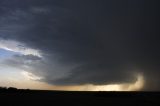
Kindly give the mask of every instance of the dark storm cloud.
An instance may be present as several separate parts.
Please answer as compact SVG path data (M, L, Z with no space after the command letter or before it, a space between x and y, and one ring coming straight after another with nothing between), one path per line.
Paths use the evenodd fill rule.
M160 47L158 35L159 35L159 12L158 1L154 0L153 1L143 0L122 0L124 1L116 0L91 0L93 1L85 0L69 0L65 1L53 0L29 0L25 1L15 0L10 1L8 0L2 0L0 4L0 37L3 39L12 39L23 43L28 47L41 50L43 59L40 59L37 63L27 65L31 68L29 70L36 75L44 76L43 80L51 84L63 85L78 84L89 84L87 83L95 84L118 83L131 82L136 80L135 74L139 73L143 73L146 80L153 86L147 89L159 89L158 83L160 80L158 77L159 71L159 65L160 61L159 56L160 52L159 47ZM154 75L156 80L154 82ZM17 57L18 61L19 57Z
M26 66L30 64L34 64L33 63L41 60L42 59L36 56L30 55L13 55L12 58L5 59L3 62L0 63L2 63L10 66L17 67L22 69L26 68L23 66Z

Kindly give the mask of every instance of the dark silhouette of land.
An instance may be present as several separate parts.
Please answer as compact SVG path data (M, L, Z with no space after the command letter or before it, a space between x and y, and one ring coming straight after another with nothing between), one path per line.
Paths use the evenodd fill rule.
M120 105L126 105L131 106L129 105L140 106L160 106L160 92L94 92L82 91L84 92L78 91L58 91L38 90L20 89L12 88L14 87L6 88L2 88L1 86L0 91L0 100L1 104L4 103L4 106L8 105L11 106L32 106L32 105L36 106L41 105L46 106L63 105L68 106L72 105L77 106L86 106L86 105L90 106L95 105L99 106L103 105L107 106Z

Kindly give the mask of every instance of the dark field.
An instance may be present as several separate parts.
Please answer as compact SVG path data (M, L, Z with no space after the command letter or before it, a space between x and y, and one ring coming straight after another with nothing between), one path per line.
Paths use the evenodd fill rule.
M140 106L160 106L160 92L88 92L68 91L52 91L32 90L18 90L13 89L9 90L0 90L0 100L1 104L5 104L1 106L12 106L32 106L32 105L36 106L40 105L47 106L56 106L63 105L68 106L72 105L77 106L83 106L85 105L90 106L94 105L101 106L110 106L114 105L117 106L122 105L126 105L131 106L129 105Z

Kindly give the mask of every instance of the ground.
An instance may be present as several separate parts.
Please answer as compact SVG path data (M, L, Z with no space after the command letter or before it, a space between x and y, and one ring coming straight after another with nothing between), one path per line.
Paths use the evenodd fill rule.
M68 91L57 91L37 90L20 90L14 89L6 90L8 89L4 90L0 90L0 98L1 104L4 104L4 106L32 106L32 105L36 106L40 105L47 106L61 105L72 106L70 105L79 106L86 106L84 105L90 106L94 105L101 106L106 105L104 106L126 105L131 106L129 105L140 106L160 106L160 92L88 92Z

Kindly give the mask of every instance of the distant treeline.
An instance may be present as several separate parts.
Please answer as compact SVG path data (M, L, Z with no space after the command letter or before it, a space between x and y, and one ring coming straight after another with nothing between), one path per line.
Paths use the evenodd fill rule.
M0 90L19 90L17 88L13 87L0 87Z
M12 87L0 87L0 89L16 89L18 88Z
M18 89L14 87L0 87L0 91L7 91L5 90L10 91L24 90L30 90L28 89Z

